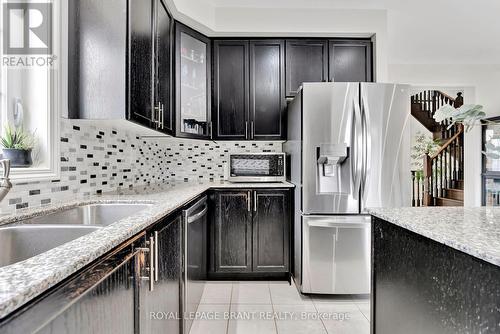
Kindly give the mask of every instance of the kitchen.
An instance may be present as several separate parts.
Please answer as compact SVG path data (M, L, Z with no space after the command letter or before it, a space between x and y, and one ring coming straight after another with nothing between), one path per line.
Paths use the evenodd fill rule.
M454 158L448 172L439 174L439 190L418 185L412 175L411 147L414 128L428 124L412 111L416 103L424 105L439 92L457 109L463 93L465 101L472 96L468 80L443 93L445 81L429 86L433 95L414 95L419 82L407 79L391 80L413 84L385 83L383 52L387 44L377 18L364 26L350 21L342 28L296 28L285 31L267 26L268 32L230 28L215 30L183 1L77 0L22 4L10 2L3 7L5 24L10 30L4 55L50 54L57 62L32 69L7 65L2 69L6 84L2 116L3 175L0 185L0 245L0 333L241 333L257 331L273 333L375 333L494 332L499 328L498 301L498 241L487 236L495 231L495 210L454 208L410 208L424 196L427 207L445 200L446 193L467 194L467 135L459 124L452 126L442 139L453 144L444 155L433 157L431 171L436 172L438 163ZM422 296L412 278L390 268L404 268L404 258L409 262L431 250L419 249L421 242L439 242L432 250L453 272L460 266L477 268L485 285L456 285L451 274L437 284L424 280L430 289L465 289L472 294L486 288L492 297L448 299L436 293ZM483 231L471 245L458 229L450 240L432 229L437 219L447 228L464 219L464 226ZM12 43L19 31L38 14L51 24L30 32L39 39L37 46ZM418 263L423 278L435 277L436 265ZM423 253L401 252L401 259L391 257L402 249L400 238ZM242 24L254 13L243 4L238 10ZM464 307L442 308L434 315L424 311L441 303ZM347 12L323 4L324 9L340 17ZM455 187L443 188L444 173ZM227 8L219 0L220 18ZM366 15L361 10L351 9L351 15ZM282 14L294 9L283 3ZM466 225L469 216L475 215L475 223ZM3 139L19 140L17 147ZM492 227L481 221L486 217L492 221ZM24 156L7 155L19 150ZM371 10L374 19L381 10Z

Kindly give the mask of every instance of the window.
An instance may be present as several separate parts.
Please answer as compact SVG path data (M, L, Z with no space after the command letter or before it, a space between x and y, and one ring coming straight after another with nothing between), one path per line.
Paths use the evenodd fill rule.
M0 115L1 137L8 136L8 127L13 131L22 132L26 135L24 142L10 148L15 150L5 150L5 142L1 143L3 158L11 158L11 177L13 181L57 178L59 173L59 143L60 139L59 130L61 110L67 108L66 90L62 88L67 86L66 67L67 5L65 1L38 1L3 2L0 11L1 24L0 44L2 59L0 78ZM32 163L28 159L30 146Z

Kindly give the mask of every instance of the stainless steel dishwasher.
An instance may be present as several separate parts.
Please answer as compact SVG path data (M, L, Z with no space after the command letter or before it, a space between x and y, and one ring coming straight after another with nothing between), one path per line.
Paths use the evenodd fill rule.
M183 297L182 306L185 317L183 323L184 333L189 333L192 323L191 312L196 312L202 296L207 276L207 214L208 208L206 195L188 209L183 211L184 242L183 293Z

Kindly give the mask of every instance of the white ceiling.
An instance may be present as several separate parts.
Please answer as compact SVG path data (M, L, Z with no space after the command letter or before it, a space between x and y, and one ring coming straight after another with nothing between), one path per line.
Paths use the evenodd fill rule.
M387 11L388 62L393 63L426 64L430 63L439 64L443 63L466 64L500 64L500 0L494 0L172 0L180 13L204 24L216 34L218 30L224 31L225 23L222 19L218 20L218 12L225 12L229 9L234 13L245 15L245 10L278 8L286 10L307 8L309 15L316 9L319 16L322 9L350 9L359 10L374 9Z

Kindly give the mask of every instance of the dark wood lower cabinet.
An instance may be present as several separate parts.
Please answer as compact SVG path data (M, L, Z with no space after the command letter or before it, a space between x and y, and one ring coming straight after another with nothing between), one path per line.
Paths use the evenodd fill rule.
M140 333L167 333L171 334L180 333L181 324L179 320L174 318L157 320L150 314L165 314L174 315L179 314L180 308L181 255L182 257L181 238L182 219L180 215L172 219L167 220L149 233L149 238L154 240L153 247L155 253L153 258L155 263L154 266L157 271L153 276L154 280L151 291L149 280L141 280L139 308L140 308Z
M290 225L289 192L277 190L253 190L253 205L254 209L253 216L253 259L252 268L254 272L287 272L289 269L289 229Z
M41 330L37 330L36 333L52 334L67 333L134 333L134 318L135 314L134 297L134 286L131 277L133 271L135 258L131 253L118 255L116 259L96 268L93 275L83 275L81 285L77 283L66 286L64 290L68 292L74 288L77 295L80 288L82 292L80 298L52 320L43 319L46 323ZM109 274L99 277L102 271L111 270ZM30 331L17 331L17 333L33 333ZM75 297L70 292L68 298Z
M149 231L143 233L126 242L117 249L80 273L64 282L35 302L21 309L0 322L0 333L82 334L87 333L174 333L181 333L181 321L177 318L180 314L180 295L182 248L182 217L178 215L158 223Z
M182 333L181 313L183 298L183 259L184 221L179 213L173 214L130 239L76 274L70 277L29 304L21 308L0 321L0 333L41 333L45 334L76 333ZM252 278L289 275L290 266L290 189L239 189L235 190L216 190L210 193L209 209L211 213L209 247L201 240L201 252L209 252L209 273L224 278L234 277ZM206 267L206 262L201 261L201 266ZM206 273L205 268L200 268L201 272ZM206 280L204 275L200 280Z
M248 274L252 277L267 273L289 273L290 236L290 207L289 190L275 189L246 190L222 190L214 191L210 196L213 209L212 220L210 227L211 242L209 247L210 271L212 277L231 277L231 274L237 274L240 278L244 274Z
M124 244L120 248L75 276L62 283L55 289L49 292L42 298L19 310L0 323L0 333L32 333L55 334L94 333L136 333L136 321L139 310L135 303L137 289L139 285L140 273L139 267L144 255L142 249L145 245L145 232L132 240Z
M251 220L250 191L224 191L222 192L216 192L211 196L215 214L212 223L213 233L214 271L219 272L234 273L251 272L252 268L252 258L251 254L252 244L252 231Z

